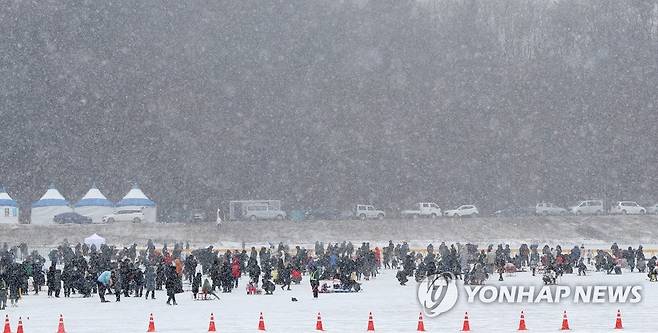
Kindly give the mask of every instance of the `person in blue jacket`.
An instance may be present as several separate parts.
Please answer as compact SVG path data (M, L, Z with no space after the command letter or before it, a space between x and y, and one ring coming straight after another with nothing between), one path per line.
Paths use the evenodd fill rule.
M110 271L103 271L98 277L97 279L98 293L100 299L102 303L108 302L110 302L105 299L105 294L106 290L110 283L111 273Z

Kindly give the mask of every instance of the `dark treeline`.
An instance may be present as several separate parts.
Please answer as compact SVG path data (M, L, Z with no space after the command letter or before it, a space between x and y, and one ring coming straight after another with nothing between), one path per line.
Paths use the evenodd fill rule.
M37 199L51 182L74 201L94 182L113 199L121 198L135 180L159 203L164 216L185 204L209 208L231 199L281 198L291 207L322 205L343 207L357 201L392 207L430 199L446 207L467 202L490 208L549 200L564 204L585 197L647 201L655 199L658 185L658 1L616 0L421 0L151 1L5 1L0 14L0 180L22 204Z

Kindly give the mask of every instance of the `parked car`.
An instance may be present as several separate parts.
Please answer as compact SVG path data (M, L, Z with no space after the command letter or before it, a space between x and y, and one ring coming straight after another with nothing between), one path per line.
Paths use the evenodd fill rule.
M267 205L258 204L256 205L250 205L245 207L245 217L252 221L261 220L282 220L287 217L286 212L278 208Z
M121 210L117 211L112 214L106 215L101 218L104 223L125 222L129 222L138 223L144 221L144 215L142 211L135 209L130 210Z
M605 212L603 202L602 200L584 200L573 206L569 207L570 212L575 215L600 215Z
M628 215L626 214L635 215L643 215L647 212L645 208L633 201L618 201L611 207L610 212L612 214L617 214Z
M374 206L370 205L357 204L355 207L354 214L355 217L362 220L371 219L385 219L385 212L382 210L376 209Z
M310 209L305 212L305 219L312 220L338 220L343 218L347 219L351 218L349 216L345 216L341 210L332 208L317 208L315 209Z
M658 203L651 205L647 207L647 214L658 214Z
M462 205L455 209L450 210L446 210L444 213L445 216L450 217L475 217L479 215L479 212L476 206L472 205Z
M535 208L535 214L538 215L546 216L553 215L553 216L560 215L565 215L568 213L567 209L560 207L557 206L552 203L549 203L546 202L542 203L538 203Z
M92 224L92 218L73 212L67 212L65 213L61 213L54 216L53 221L58 224Z
M439 206L435 203L417 203L413 209L408 210L404 210L400 212L401 217L405 218L409 218L428 217L434 218L442 216L442 212Z
M495 211L493 215L497 217L514 217L527 216L531 216L535 214L535 207L515 207L511 208L508 208Z

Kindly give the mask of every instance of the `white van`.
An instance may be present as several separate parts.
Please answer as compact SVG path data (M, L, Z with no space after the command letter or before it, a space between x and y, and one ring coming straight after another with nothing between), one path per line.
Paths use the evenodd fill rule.
M278 208L265 205L250 205L246 206L245 213L245 217L252 221L259 220L271 220L275 219L278 220L282 220L286 217L286 213Z
M563 208L559 207L552 203L543 202L537 204L535 210L535 214L538 215L546 216L553 215L565 215L567 214L567 210Z
M355 217L361 220L372 219L380 219L380 220L385 218L385 212L382 210L376 209L374 206L370 205L357 204L355 207L354 214Z
M570 212L575 215L601 215L605 212L603 202L602 200L585 200L580 202L576 205L568 208Z

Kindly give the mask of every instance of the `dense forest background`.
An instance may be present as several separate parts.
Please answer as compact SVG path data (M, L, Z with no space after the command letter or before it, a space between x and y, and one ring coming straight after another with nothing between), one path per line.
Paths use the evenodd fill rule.
M50 1L5 1L0 12L0 183L26 207L53 183L69 200L77 201L94 182L113 200L122 197L135 181L159 204L163 219L189 207L211 209L232 199L269 198L284 200L288 208L323 206L345 208L358 201L393 208L432 199L445 207L471 202L489 209L548 200L563 204L587 197L648 202L658 199L658 0L431 0L131 1L54 0Z

